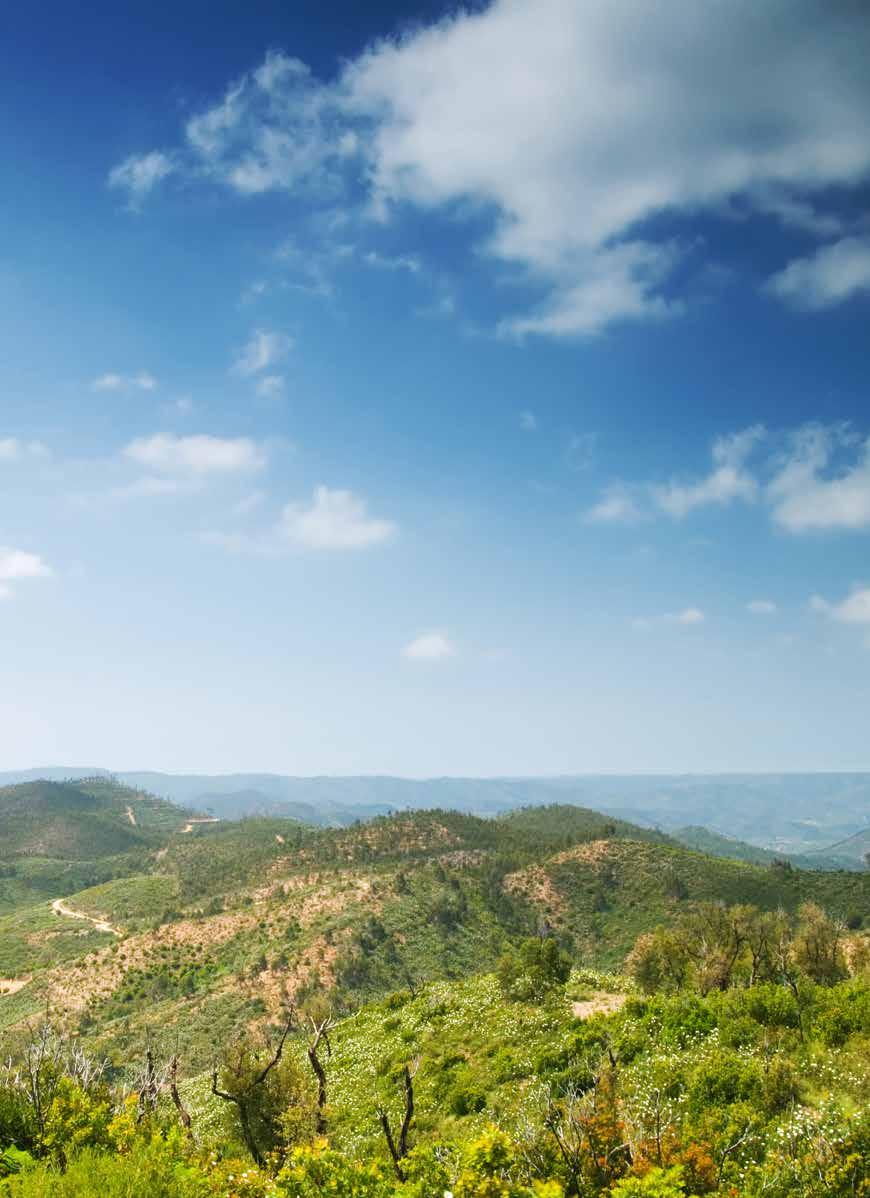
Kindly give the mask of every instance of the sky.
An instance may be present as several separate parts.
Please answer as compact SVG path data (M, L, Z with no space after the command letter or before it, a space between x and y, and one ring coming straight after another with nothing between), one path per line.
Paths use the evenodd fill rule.
M390 773L408 776L870 769L870 9L860 0L550 0L455 4L96 1L82 8L49 1L6 9L0 33L0 536L0 768L63 765L207 772Z

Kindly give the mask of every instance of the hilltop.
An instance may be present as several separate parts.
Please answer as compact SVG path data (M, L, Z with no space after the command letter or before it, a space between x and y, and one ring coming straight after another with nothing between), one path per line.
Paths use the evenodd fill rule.
M869 773L585 776L542 778L438 778L418 780L385 776L300 778L274 774L176 775L147 771L130 771L112 775L128 786L162 796L175 803L228 820L256 814L291 818L324 826L344 825L401 810L450 809L478 815L494 815L520 807L570 804L602 811L640 825L669 831L696 825L784 856L818 853L819 865L827 861L827 847L868 831L870 780ZM109 771L56 769L0 775L0 782L32 781L37 777L63 781ZM842 864L844 859L835 853L829 863Z
M316 828L288 819L198 822L177 809L111 782L28 785L5 797L8 862L14 876L5 880L8 913L0 919L0 978L9 983L0 1002L0 1027L11 1033L36 1011L47 1009L112 1054L152 1026L173 1027L191 1059L204 1062L228 1029L275 1020L286 1001L322 992L337 1010L348 1010L404 986L491 969L515 939L548 928L577 960L591 967L618 967L637 936L697 900L744 901L791 911L808 898L859 924L868 912L870 873L809 871L716 858L685 848L663 833L587 809L558 805L518 810L493 820L451 811L403 812L344 828ZM38 811L51 816L56 848L66 843L67 858L36 865ZM111 858L73 859L88 844L85 829L92 830L91 852L113 851Z

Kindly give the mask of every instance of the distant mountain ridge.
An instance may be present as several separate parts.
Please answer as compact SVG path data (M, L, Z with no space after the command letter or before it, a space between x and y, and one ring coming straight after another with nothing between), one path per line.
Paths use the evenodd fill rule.
M520 807L570 803L610 813L639 824L669 831L702 826L719 835L782 854L818 854L826 857L829 846L842 846L842 856L860 865L870 833L870 773L577 776L545 778L436 778L419 780L384 776L306 778L264 773L205 775L54 767L0 774L0 785L42 778L58 780L97 775L112 776L134 789L147 791L181 805L228 819L257 814L286 816L321 825L344 825L396 810L441 808L488 816Z

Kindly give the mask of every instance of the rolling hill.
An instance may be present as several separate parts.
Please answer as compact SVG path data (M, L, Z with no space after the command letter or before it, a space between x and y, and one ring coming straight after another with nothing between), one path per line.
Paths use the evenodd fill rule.
M323 826L345 825L398 810L451 809L479 815L493 815L520 807L567 803L610 813L636 824L672 831L689 826L705 827L727 837L789 856L818 851L821 860L829 846L860 834L867 835L870 812L870 773L605 776L570 776L547 778L438 778L418 780L383 776L299 778L273 774L173 775L148 771L119 772L117 780L133 788L156 794L179 804L231 820L252 814L288 817ZM38 777L61 781L100 774L110 778L109 771L57 768L0 775L0 784L33 781Z
M219 1039L242 1026L274 1021L287 1000L321 992L341 1012L400 988L491 969L511 942L547 927L583 966L619 966L635 937L700 898L794 909L807 898L860 923L870 911L870 873L809 871L716 858L688 849L662 833L587 809L558 805L517 810L495 820L447 810L403 812L348 827L316 828L286 819L260 817L234 822L197 822L160 801L103 780L93 783L27 785L3 792L5 867L15 872L0 883L19 888L0 913L0 1036L15 1037L27 1018L46 1010L111 1057L150 1028L172 1029L190 1060L206 1063ZM67 857L41 858L51 835L51 849Z

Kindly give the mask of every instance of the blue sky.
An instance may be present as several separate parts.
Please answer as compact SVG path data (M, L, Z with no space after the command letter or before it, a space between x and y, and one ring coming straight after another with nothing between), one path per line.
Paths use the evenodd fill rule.
M91 4L83 15L57 3L5 16L0 48L4 185L0 198L0 606L5 684L0 692L0 758L5 769L57 763L174 770L437 774L866 769L870 650L870 15L861 3L653 4L639 0L501 0L466 11L433 4Z

